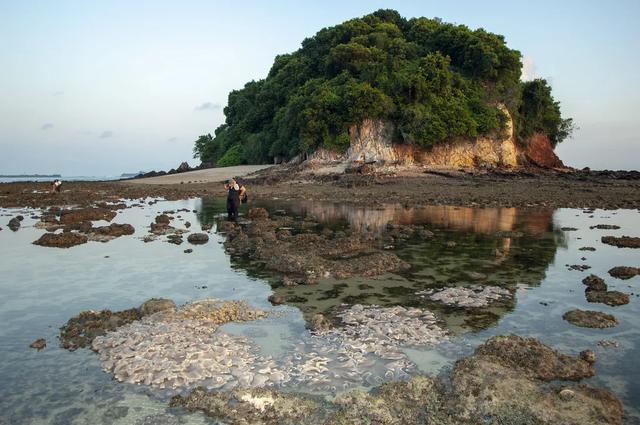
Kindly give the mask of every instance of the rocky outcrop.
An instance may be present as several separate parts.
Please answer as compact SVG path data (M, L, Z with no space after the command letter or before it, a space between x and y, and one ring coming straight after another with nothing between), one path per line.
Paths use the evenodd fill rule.
M536 133L529 138L521 150L522 157L529 163L544 168L563 168L564 164L555 153L548 137L544 134ZM522 159L521 162L525 162Z
M60 223L64 224L68 224L89 221L101 220L110 221L116 216L116 212L103 208L82 208L84 209L68 210L62 211L60 217Z
M616 278L625 280L630 279L636 276L636 275L640 275L640 267L617 266L612 268L607 272L612 276Z
M563 315L563 319L576 326L591 328L606 328L615 327L618 323L617 319L612 315L596 311L592 311L576 309L567 312Z
M37 240L32 244L48 247L67 248L78 245L86 243L88 241L88 237L86 235L74 232L65 232L56 234L52 233L45 233Z
M608 236L604 236L600 239L602 243L615 246L619 248L640 248L640 237L622 236L623 237Z
M362 162L366 163L373 162L397 162L399 158L392 143L392 137L394 130L393 125L388 121L365 119L360 125L352 125L349 130L350 140L351 138L350 146L347 152L347 161L352 162Z

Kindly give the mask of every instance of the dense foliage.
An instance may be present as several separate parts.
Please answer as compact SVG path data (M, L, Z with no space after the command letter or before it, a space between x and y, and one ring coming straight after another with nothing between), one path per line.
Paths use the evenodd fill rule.
M233 149L233 160L248 163L270 162L275 156L290 157L322 146L344 151L349 145L348 128L366 118L388 119L395 124L397 142L429 146L456 136L469 137L498 134L504 127L505 116L497 107L499 103L504 103L519 123L531 118L531 125L523 125L518 132L519 137L527 137L532 131L542 131L554 136L554 144L568 135L563 131L557 102L553 100L548 86L542 81L524 85L520 82L521 54L507 47L503 37L481 29L471 30L465 26L445 23L438 19L416 18L407 20L392 10L380 10L372 14L321 30L314 36L304 40L300 49L293 53L277 56L266 79L248 82L243 89L231 91L224 112L227 120L211 135L200 136L194 148L194 154L206 162L220 164L229 151Z

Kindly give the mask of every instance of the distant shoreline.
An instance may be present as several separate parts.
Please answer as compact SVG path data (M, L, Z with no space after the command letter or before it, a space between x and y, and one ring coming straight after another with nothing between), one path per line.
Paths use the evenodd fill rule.
M60 174L18 174L14 175L6 174L0 174L0 178L59 178L63 176Z

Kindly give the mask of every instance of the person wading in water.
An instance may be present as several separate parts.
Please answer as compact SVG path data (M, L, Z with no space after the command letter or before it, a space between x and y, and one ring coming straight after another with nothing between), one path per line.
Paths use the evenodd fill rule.
M237 220L238 216L238 208L240 204L240 188L235 179L231 178L233 179L228 180L224 186L225 190L227 190L227 205L228 219L233 221Z

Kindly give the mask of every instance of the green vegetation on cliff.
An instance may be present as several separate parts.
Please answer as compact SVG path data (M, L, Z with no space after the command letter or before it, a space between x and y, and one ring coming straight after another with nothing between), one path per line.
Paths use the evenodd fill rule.
M558 103L552 98L550 88L544 80L521 83L521 53L507 47L503 37L480 29L472 30L464 26L445 23L438 19L416 18L407 20L392 10L379 10L369 15L321 30L314 36L304 40L300 49L290 54L278 55L266 79L248 82L243 89L231 91L224 112L227 120L211 135L200 136L194 147L195 156L218 165L269 162L276 156L289 157L321 147L344 150L349 146L349 127L367 118L391 120L396 126L396 142L416 144L427 147L454 137L493 136L503 131L506 118L497 105L505 104L514 118L519 139L523 140L536 131L546 133L555 145L567 136L570 129L570 121L561 119Z

